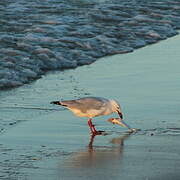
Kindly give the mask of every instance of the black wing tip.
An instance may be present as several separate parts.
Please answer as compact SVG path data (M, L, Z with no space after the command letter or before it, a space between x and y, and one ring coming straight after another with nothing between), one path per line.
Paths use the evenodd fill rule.
M50 102L50 104L52 104L61 105L60 101L54 101Z
M64 104L63 104L59 101L53 101L49 103L52 104L64 106L68 106Z

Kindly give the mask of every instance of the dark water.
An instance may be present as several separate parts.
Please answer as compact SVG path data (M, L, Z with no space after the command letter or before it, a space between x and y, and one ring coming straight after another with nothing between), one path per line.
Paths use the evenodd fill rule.
M95 1L81 0L47 0L43 1L37 0L7 0L0 2L0 88L14 87L28 83L33 80L41 77L47 70L60 70L70 68L74 68L81 65L90 64L95 61L100 57L114 54L131 52L135 49L158 41L177 34L176 30L180 28L180 2L171 0L167 1L155 0L148 1L142 0L110 0Z

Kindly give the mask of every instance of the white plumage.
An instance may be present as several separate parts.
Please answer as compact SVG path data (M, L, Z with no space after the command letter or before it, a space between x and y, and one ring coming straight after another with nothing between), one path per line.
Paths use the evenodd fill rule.
M131 130L129 131L134 131L134 129L132 129L122 120L123 118L122 111L120 106L119 103L114 100L110 100L105 98L99 97L86 97L78 99L74 100L60 101L54 101L50 103L60 105L65 107L71 111L77 116L82 117L89 117L88 124L93 135L94 134L101 134L102 130L101 132L96 130L94 125L93 125L91 121L93 117L105 115L108 115L115 112L121 117L116 119L112 118L108 120L114 124L118 124L124 127L126 127Z

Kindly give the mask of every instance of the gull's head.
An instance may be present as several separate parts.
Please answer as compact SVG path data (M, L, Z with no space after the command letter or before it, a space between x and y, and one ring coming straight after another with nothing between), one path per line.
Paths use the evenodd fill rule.
M110 102L112 109L113 112L117 112L119 115L122 120L123 118L123 116L120 105L117 101L114 100L110 100Z

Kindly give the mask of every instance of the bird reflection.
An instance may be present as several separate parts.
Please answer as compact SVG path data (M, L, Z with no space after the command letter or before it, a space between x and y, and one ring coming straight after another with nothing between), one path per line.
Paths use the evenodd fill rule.
M110 144L119 144L119 145L121 148L124 144L124 140L128 138L130 136L131 132L127 133L123 135L122 135L119 137L113 138L110 142ZM96 135L92 134L90 137L90 141L88 146L90 151L93 150L93 145Z
M129 137L131 133L127 133L118 137L112 138L109 142L107 146L99 146L93 145L95 141L96 137L99 138L104 138L99 136L93 135L91 135L89 145L88 143L87 150L85 151L81 151L73 155L70 160L71 168L75 169L80 168L95 168L99 167L108 168L114 168L112 167L113 165L115 166L118 164L119 167L120 160L122 157L124 146L124 141Z
M121 176L121 173L123 173L123 153L125 146L123 141L127 140L131 133L127 133L127 134L120 135L119 137L109 138L115 135L113 134L105 136L92 135L89 142L86 150L83 150L73 154L62 164L64 165L60 165L58 169L59 178L62 179L62 176L65 180L73 177L77 177L78 180L91 179L97 180L102 178L102 176L104 180L114 179L112 180L119 180ZM109 139L107 144L106 140Z

